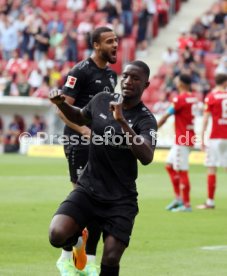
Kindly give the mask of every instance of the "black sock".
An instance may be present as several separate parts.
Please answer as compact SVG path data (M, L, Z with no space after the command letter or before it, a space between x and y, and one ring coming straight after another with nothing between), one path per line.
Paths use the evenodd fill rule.
M101 270L99 276L118 276L119 274L119 265L117 266L108 266L101 264Z
M66 251L70 251L68 252L72 251L72 246L66 246L62 248Z
M96 251L97 245L101 235L101 231L100 227L97 223L97 222L92 221L87 227L88 231L88 239L86 245L86 253L89 255L96 255Z

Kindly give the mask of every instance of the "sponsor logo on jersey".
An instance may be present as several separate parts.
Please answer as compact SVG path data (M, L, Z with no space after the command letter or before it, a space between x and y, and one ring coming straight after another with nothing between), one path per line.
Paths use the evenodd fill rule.
M110 88L107 86L105 86L103 90L105 92L110 92Z
M107 136L108 138L114 136L115 134L115 128L111 126L106 126L104 130L104 136Z
M78 79L72 76L68 76L67 79L65 86L70 88L74 88L77 80Z
M227 93L223 94L225 93L221 94L215 94L214 97L216 99L222 99L227 98Z
M101 83L101 80L96 80L95 83Z
M197 98L192 97L190 98L185 98L185 101L188 103L193 103L197 102Z

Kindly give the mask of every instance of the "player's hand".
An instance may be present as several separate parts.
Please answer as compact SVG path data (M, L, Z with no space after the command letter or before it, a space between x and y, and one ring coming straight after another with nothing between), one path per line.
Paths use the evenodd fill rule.
M85 138L90 139L91 135L91 129L87 127L81 127L81 133Z
M125 120L125 119L122 112L122 103L123 99L121 95L120 96L117 102L111 101L109 105L109 108L112 113L113 111L113 116L115 120L120 122Z
M51 102L57 105L59 105L65 101L65 98L63 94L62 90L58 89L52 89L49 94L49 98Z

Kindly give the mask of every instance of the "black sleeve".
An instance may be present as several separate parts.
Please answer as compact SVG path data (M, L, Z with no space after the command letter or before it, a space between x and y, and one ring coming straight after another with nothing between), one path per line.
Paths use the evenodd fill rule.
M83 85L86 84L86 76L85 72L77 67L74 67L69 73L67 76L67 78L62 90L64 94L73 98L76 99L77 95L82 92L83 92Z
M154 116L152 115L149 116L149 115L140 120L137 127L138 131L136 131L137 133L138 134L144 137L149 143L152 148L154 148L156 147L157 139L157 122Z

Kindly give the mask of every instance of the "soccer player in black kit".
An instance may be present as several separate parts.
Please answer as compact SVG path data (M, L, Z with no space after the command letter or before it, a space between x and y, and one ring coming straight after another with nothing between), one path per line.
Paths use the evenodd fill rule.
M82 174L78 180L78 187L70 193L66 200L61 204L51 222L49 232L50 243L56 247L76 244L81 231L90 221L94 220L98 222L103 232L104 244L101 266L100 276L118 276L120 260L124 251L129 243L135 217L138 212L136 183L137 173L137 158L144 166L152 162L156 143L157 124L154 117L141 101L142 92L149 86L149 68L143 61L135 61L128 64L124 69L121 84L121 94L105 92L98 94L82 109L71 106L65 102L64 96L60 90L51 90L50 99L64 114L69 120L80 125L91 124L91 136L88 162Z
M95 29L91 35L91 42L94 50L91 57L79 63L70 70L65 84L63 88L63 92L66 100L69 104L82 108L98 93L102 91L113 92L117 82L117 74L107 66L107 63L116 63L118 42L115 33L110 29L106 27L101 27L96 29ZM83 170L88 160L88 144L76 144L71 141L70 137L75 137L76 134L79 137L83 136L89 138L90 136L90 130L89 126L79 126L70 122L60 111L59 114L60 116L66 124L64 132L69 138L69 143L64 146L65 154L67 158L70 174L70 178L74 188L76 188L77 179ZM89 234L89 238L86 245L86 250L88 258L88 263L85 269L87 275L94 276L98 275L96 271L95 261L96 249L101 233L100 227L96 223L92 223L88 226ZM64 247L61 256L57 262L57 266L60 271L61 275L74 275L75 269L72 263L72 247ZM87 233L83 231L83 235L87 235Z

